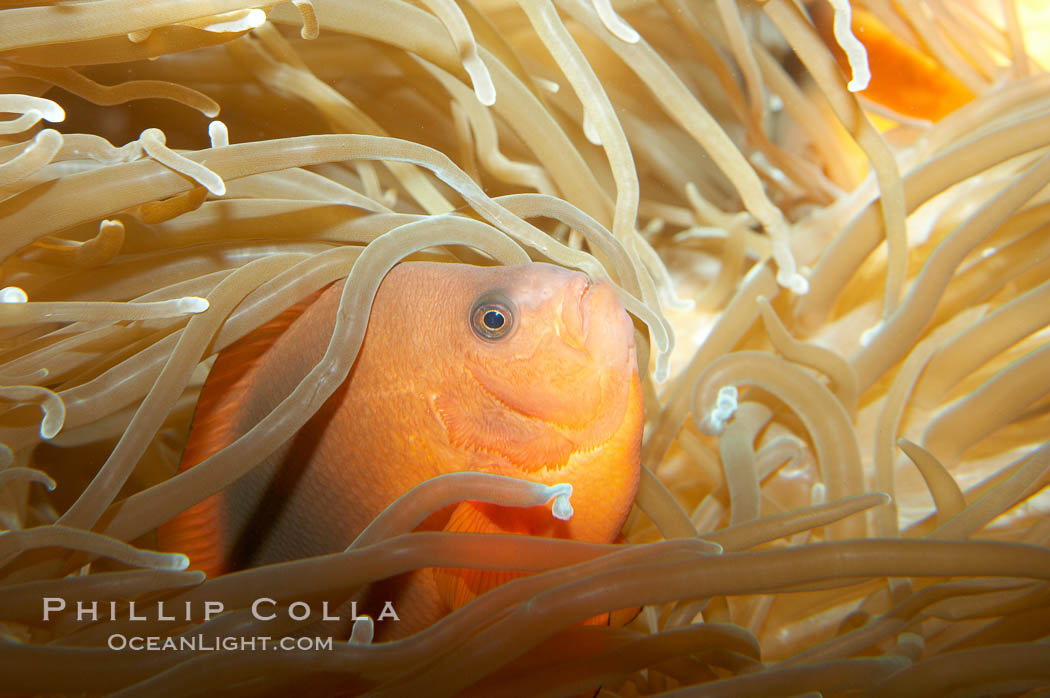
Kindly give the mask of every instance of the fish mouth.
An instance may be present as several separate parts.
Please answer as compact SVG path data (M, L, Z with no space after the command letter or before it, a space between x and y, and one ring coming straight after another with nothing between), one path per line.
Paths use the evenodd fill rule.
M604 281L593 281L585 276L568 291L562 309L561 336L569 345L582 350L596 358L601 358L614 364L619 364L635 354L634 327L630 317L622 306L614 288Z
M592 313L588 311L585 305L586 297L593 287L591 280L583 275L579 275L569 286L564 293L561 304L560 321L557 326L558 333L562 340L574 348L584 351Z

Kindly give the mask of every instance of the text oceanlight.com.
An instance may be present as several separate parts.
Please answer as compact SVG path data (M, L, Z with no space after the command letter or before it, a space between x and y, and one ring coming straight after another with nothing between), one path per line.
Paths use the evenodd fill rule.
M329 637L289 637L273 638L268 636L246 637L219 637L191 636L168 637L152 636L129 636L118 633L109 636L107 643L111 650L154 651L243 651L270 650L329 651L333 649L333 639Z

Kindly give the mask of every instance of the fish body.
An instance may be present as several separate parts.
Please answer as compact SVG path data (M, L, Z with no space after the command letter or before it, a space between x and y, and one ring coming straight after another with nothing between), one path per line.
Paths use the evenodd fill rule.
M585 275L546 264L494 267L404 262L390 270L375 296L366 335L347 380L293 438L238 482L189 509L160 530L161 546L188 554L192 566L211 576L247 567L342 551L390 503L415 485L443 473L473 471L515 476L546 484L572 483L574 515L568 522L554 518L548 506L521 509L465 501L430 517L421 528L436 530L515 533L609 543L618 535L637 491L643 413L631 322L608 284L590 281ZM180 469L190 468L238 438L271 411L321 359L332 332L342 288L342 281L294 306L220 353L202 390ZM515 573L424 569L372 592L411 609L412 622L398 624L397 636L421 628Z

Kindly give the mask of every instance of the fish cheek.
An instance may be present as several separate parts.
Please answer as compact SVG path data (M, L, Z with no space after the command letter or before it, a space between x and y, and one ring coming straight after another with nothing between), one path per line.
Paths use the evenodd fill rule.
M479 385L501 403L519 413L572 430L581 430L596 420L602 406L602 394L600 382L600 367L584 351L568 346L554 334L548 334L526 353L508 351L475 358L467 363L468 369Z
M446 432L449 441L455 448L471 453L492 455L496 464L501 460L526 472L531 472L543 467L554 467L566 463L574 448L574 444L548 424L516 412L483 390L462 390L455 393L445 393L432 400L436 415Z

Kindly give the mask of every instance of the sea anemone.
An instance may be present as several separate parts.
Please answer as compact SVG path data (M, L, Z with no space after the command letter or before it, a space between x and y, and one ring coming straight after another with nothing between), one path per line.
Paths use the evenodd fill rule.
M1026 48L1039 21L1029 2L866 2L857 18L893 41L858 43L844 0L808 7L786 0L709 3L522 0L518 3L301 0L257 7L242 0L13 2L0 8L0 335L0 690L4 695L107 694L147 696L310 694L546 696L1043 695L1050 684L1050 520L1044 489L1050 478L1050 77ZM411 531L430 512L462 497L536 504L552 494L516 480L494 488L445 475L398 501L347 552L203 579L177 551L156 551L155 528L241 476L299 428L349 374L379 280L402 258L490 265L544 260L612 281L635 323L647 413L642 482L623 545ZM216 353L317 289L348 276L330 352L301 387L246 436L190 471L175 476L199 390ZM326 649L193 651L182 640L312 636L314 630L289 609L347 599L376 580L429 566L527 571L420 632L395 642L371 643L367 619ZM895 97L879 65L909 66L910 87L953 96L928 112ZM172 651L113 649L113 636L173 639ZM579 624L600 613L642 608L625 627ZM261 597L286 613L264 623L250 609ZM160 619L156 601L180 609L175 620ZM225 613L208 618L206 603L222 603ZM137 621L131 601L153 614Z

